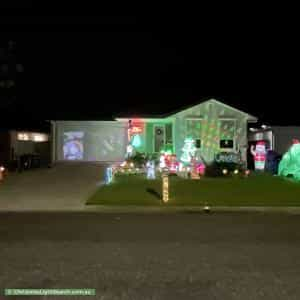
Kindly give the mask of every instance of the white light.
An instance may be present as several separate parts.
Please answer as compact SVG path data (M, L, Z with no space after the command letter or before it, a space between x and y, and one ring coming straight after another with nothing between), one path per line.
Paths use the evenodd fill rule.
M27 141L40 142L44 142L48 141L48 137L47 134L33 133L25 132L21 132L17 134L17 139L20 141Z
M223 169L222 172L225 176L228 172L228 170L227 169Z
M5 170L5 169L2 165L0 168L0 172L4 172Z
M267 127L267 125L264 125L264 124L260 126L264 129L268 128Z
M41 134L33 134L33 141L37 142L41 142L46 141L45 136Z
M238 174L239 172L238 168L237 170L236 168L234 171L234 174Z
M23 141L27 141L31 138L29 138L29 134L25 133L18 133L17 138L18 140Z
M205 205L203 209L204 209L205 212L209 212L210 211L210 207L207 205Z

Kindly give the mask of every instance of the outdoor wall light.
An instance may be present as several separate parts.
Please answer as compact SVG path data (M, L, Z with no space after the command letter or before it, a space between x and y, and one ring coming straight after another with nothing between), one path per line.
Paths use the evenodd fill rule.
M224 175L228 174L228 170L227 169L223 169L222 172Z

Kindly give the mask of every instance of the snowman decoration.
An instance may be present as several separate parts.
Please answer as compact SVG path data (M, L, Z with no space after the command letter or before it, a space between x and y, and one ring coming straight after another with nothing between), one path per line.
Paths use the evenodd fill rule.
M260 171L264 171L265 167L266 155L267 151L266 150L266 146L264 141L258 141L256 145L254 150L254 145L252 145L250 150L252 155L254 156L255 168L255 170Z
M182 149L182 153L183 152L180 159L183 163L183 164L188 165L190 164L193 157L195 156L197 149L195 145L195 140L192 138L189 137L184 140L184 145Z

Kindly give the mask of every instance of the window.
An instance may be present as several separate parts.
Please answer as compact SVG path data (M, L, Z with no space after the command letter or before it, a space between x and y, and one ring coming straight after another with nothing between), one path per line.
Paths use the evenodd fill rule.
M186 120L186 135L187 137L191 137L195 140L196 144L196 148L201 148L201 144L202 126L202 119L196 118L192 119L192 118Z
M196 147L197 149L201 148L201 139L196 139Z
M225 149L230 149L234 148L234 141L232 140L220 140L220 148Z
M233 149L235 146L235 134L236 120L234 119L220 119L220 149Z

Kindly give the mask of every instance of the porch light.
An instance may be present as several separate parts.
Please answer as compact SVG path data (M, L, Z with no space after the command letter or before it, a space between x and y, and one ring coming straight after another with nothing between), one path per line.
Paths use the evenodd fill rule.
M234 174L238 174L239 172L238 168L237 170L236 168L234 171Z
M225 176L228 172L228 170L227 169L223 169L222 172Z

